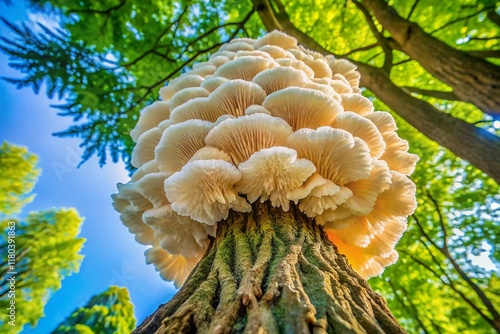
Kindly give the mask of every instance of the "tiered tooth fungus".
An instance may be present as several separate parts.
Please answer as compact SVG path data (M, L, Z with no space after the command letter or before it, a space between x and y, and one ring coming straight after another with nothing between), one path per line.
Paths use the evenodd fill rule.
M194 65L192 69L173 80L160 90L161 100L145 108L130 135L136 143L131 162L137 169L129 183L118 185L119 192L113 196L115 209L121 213L121 220L136 237L137 242L153 246L145 252L147 263L153 263L163 278L181 285L207 249L210 236L215 236L218 222L226 219L230 211L249 212L254 201L268 201L274 206L288 212L292 201L306 215L322 226L330 239L358 273L365 278L380 274L386 266L395 262L398 256L394 246L406 228L406 218L416 209L415 186L407 177L414 169L418 157L408 153L408 143L397 136L394 118L387 112L375 111L372 102L360 94L359 75L354 65L345 60L326 57L297 45L297 40L275 30L259 39L236 39L224 45L205 62Z

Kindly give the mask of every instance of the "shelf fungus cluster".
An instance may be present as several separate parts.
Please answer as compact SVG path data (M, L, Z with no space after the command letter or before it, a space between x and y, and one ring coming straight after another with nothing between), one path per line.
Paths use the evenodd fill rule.
M381 273L385 267L398 259L394 246L406 228L406 219L415 209L415 186L407 177L414 169L418 157L408 153L408 143L397 136L394 118L387 112L375 111L372 102L360 94L359 75L354 65L345 60L326 57L297 45L297 40L275 30L259 39L236 39L224 45L205 62L198 64L160 89L161 99L143 110L131 136L136 143L131 162L137 169L128 183L118 185L119 192L113 196L114 206L121 214L121 219L139 243L153 246L145 252L147 263L153 263L163 278L181 285L209 246L209 236L215 236L217 223L227 218L230 211L250 212L254 201L267 201L287 212L293 202L302 212L324 228L329 238L348 259L354 269L365 278Z

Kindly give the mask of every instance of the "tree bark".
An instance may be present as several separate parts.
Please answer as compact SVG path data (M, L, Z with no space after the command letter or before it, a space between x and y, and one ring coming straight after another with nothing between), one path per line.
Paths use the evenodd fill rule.
M388 31L406 54L416 61L430 73L451 87L453 91L461 100L475 105L484 112L500 118L500 67L493 64L481 58L473 56L465 51L461 51L449 46L428 34L418 25L403 18L390 6L383 0L364 0L363 4L375 17L384 29Z
M392 82L389 76L381 69L362 63L355 62L361 75L361 85L372 91L379 99L423 134L467 161L487 174L500 184L500 137L464 121L442 112L426 102L410 95ZM258 10L259 15L264 25L268 31L278 29L296 38L303 46L326 55L331 53L292 24L285 12L276 13L267 0L253 0L254 7Z
M336 248L328 239L322 228L292 205L289 213L265 203L254 203L252 213L231 212L227 219L218 223L217 236L211 243L204 257L193 271L182 288L170 302L162 306L133 332L138 334L153 333L371 333L405 333L389 311L383 298L372 290L364 279L354 272L344 256L339 254Z

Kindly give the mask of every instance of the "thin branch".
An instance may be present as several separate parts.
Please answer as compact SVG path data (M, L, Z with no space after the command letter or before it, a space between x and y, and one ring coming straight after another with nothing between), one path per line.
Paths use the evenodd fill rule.
M490 37L469 37L469 40L488 41L491 40L500 39L500 36L492 36Z
M412 15L418 4L420 0L416 0L412 6L411 10L410 11L407 16L406 20L408 20L409 21Z
M123 67L128 67L133 65L145 58L148 55L152 53L156 54L164 58L166 57L162 54L156 51L158 44L163 36L164 36L170 31L173 26L177 24L178 25L184 14L185 14L189 7L187 6L186 6L177 19L174 21L161 32L157 37L154 42L152 48L142 54L133 60L127 63L122 64L114 69L117 69ZM167 60L175 62L175 60L167 57Z
M475 125L486 123L492 123L496 121L494 120L483 120L485 119L481 120L471 123Z
M394 67L397 66L407 63L414 60L415 59L409 58L402 60L393 64Z
M393 49L389 45L386 38L384 37L383 33L378 30L373 19L368 10L364 7L362 3L361 3L356 0L352 0L356 7L361 11L365 18L369 26L377 40L379 44L382 48L384 52L385 56L384 62L382 68L389 73L393 65L393 57L392 53Z
M383 52L379 52L375 54L374 55L367 59L365 63L367 64L371 61L373 60L379 56L383 54Z
M173 71L163 78L149 86L141 86L140 89L146 89L146 92L131 106L126 110L122 113L127 113L129 112L142 103L153 90L154 89L161 85L166 81L170 79L182 70L186 66L188 65L200 56L209 52L225 43L226 43L233 39L243 27L247 21L248 21L255 11L253 8L245 17L243 20L237 23L231 23L232 26L236 24L239 26L237 28L225 42L217 43L205 49L199 51L181 64L178 68ZM139 88L138 86L134 88Z
M439 224L441 231L443 235L442 240L443 238L443 248L447 251L449 251L448 246L448 242L447 240L448 236L444 220L440 207L437 202L428 190L426 188L426 192L438 214L439 220Z
M495 24L500 27L500 15L497 13L495 8L492 9L487 12L487 16L491 22Z
M408 93L415 93L431 97L453 101L461 101L453 92L449 91L440 91L423 89L415 87L406 86L402 86L400 87Z
M439 275L431 268L426 264L411 254L410 254L404 250L399 251L404 254L430 272L437 278L445 285L449 287L455 292L472 308L486 321L494 328L498 328L494 321L484 314L481 309L472 302L466 295L456 288L452 282L449 283L443 280L443 278Z
M118 4L116 5L104 10L84 9L69 9L68 12L71 13L75 14L88 13L95 14L108 15L113 11L118 9L122 7L126 4L127 0L123 0Z
M473 282L472 280L456 261L451 254L448 248L446 231L440 210L438 210L438 215L440 215L440 227L443 232L443 247L438 246L434 240L426 233L416 216L412 215L417 224L418 227L425 239L441 252L452 265L455 270L459 275L476 294L487 309L493 318L491 323L494 328L500 331L500 315L489 298L485 294L478 285ZM430 196L431 200L436 207L439 207L436 201ZM445 274L450 281L451 286L453 284L448 275ZM432 252L428 251L434 259ZM437 260L435 260L436 264Z
M466 16L455 19L450 21L438 28L437 28L429 33L431 35L432 35L441 30L461 21L469 19L483 12L494 8L496 6L489 6L481 9Z
M407 301L409 302L410 306L406 305L406 304L403 299L399 294L396 288L393 283L390 279L385 280L388 282L396 298L403 307L406 308L413 318L417 320L417 321L424 333L429 334L429 333L425 326L421 320L418 314L418 310L412 302L405 289L401 287L400 287L404 294Z
M344 58L355 53L369 50L379 46L379 42L375 42L375 43L362 47L351 50L348 52L344 54L338 55L339 58Z

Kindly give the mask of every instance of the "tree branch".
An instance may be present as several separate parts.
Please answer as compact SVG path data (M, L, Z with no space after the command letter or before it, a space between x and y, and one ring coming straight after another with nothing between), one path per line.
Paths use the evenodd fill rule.
M107 9L102 10L86 9L68 9L68 13L79 14L83 14L81 13L88 14L93 14L108 15L113 11L118 9L122 7L126 4L127 0L120 0L122 1L118 4Z
M408 296L407 292L403 287L399 287L402 291L405 296L405 298L411 306L406 305L403 299L399 294L397 290L392 281L392 280L388 279L385 281L387 281L391 288L396 298L403 307L407 309L407 310L411 315L415 319L416 319L421 328L425 334L429 334L428 329L427 331L426 327L421 320L418 314L418 310L412 302L411 298Z
M437 201L433 198L429 192L427 193L438 213L440 228L443 234L443 246L438 246L436 242L426 233L416 216L412 215L421 233L427 241L431 243L434 247L438 249L452 265L455 270L459 275L476 294L493 318L494 327L500 330L500 315L489 298L485 294L478 285L473 282L472 280L456 261L450 253L447 242L447 234L442 214ZM428 251L434 259L432 252ZM436 264L437 260L435 260Z
M469 19L473 17L482 13L482 12L490 10L495 8L495 6L488 6L481 9L466 16L455 19L450 21L438 28L428 33L432 35L452 25L461 21Z
M362 47L351 50L348 52L344 54L338 55L339 58L345 58L350 55L355 53L369 50L374 48L380 45L379 42L375 42L375 43Z
M497 13L495 8L488 10L487 16L490 21L500 27L500 15Z
M443 280L443 278L438 274L435 271L422 261L411 254L403 250L399 251L404 254L430 272L445 285L451 288L455 292L472 308L486 321L494 328L498 330L499 328L497 323L482 312L482 310L471 301L465 294L455 287L451 280L449 283Z
M415 93L431 97L453 101L461 101L453 92L443 91L430 90L407 86L401 86L401 89L405 90L408 93Z
M418 4L420 0L416 0L413 4L411 9L406 18L408 20L410 20L411 17Z
M225 42L217 43L205 49L199 51L181 64L179 67L170 73L168 75L149 86L143 86L139 89L146 89L146 92L131 106L126 110L122 113L128 113L143 102L152 91L154 89L161 85L166 81L170 79L181 71L184 67L188 65L200 56L209 52L225 43L231 41L238 33L243 27L247 21L248 21L255 11L253 8L245 17L243 20L237 23L232 23L229 25L237 25L237 28Z
M439 224L443 237L442 236L443 241L443 245L441 248L444 250L449 251L447 237L448 236L444 220L440 207L437 202L428 190L426 189L427 196L428 196L432 203L438 214L439 222Z
M375 24L373 19L368 10L364 7L362 3L361 3L356 0L352 0L356 7L361 11L365 18L370 28L378 42L378 44L382 47L385 56L384 61L382 68L389 73L393 65L393 57L392 53L393 49L390 46L383 34L383 33L378 30Z

